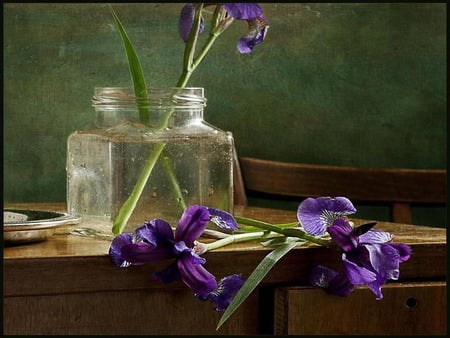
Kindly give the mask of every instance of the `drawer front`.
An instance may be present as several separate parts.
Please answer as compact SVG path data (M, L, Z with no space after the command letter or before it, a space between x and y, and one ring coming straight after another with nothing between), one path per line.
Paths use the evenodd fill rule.
M275 301L274 328L275 334L370 334L391 335L447 334L447 309L446 282L442 282L416 283L391 283L383 286L382 291L385 298L377 301L373 293L367 287L358 287L349 297L340 297L327 294L324 290L310 287L287 287L275 289Z
M64 294L39 296L11 297L4 297L4 335L11 335L189 335L224 335L243 334L250 335L258 333L258 322L257 313L253 310L258 307L258 298L252 295L244 305L216 332L216 327L222 313L215 311L213 302L202 302L195 298L189 289L176 289L168 287L166 289L133 291Z

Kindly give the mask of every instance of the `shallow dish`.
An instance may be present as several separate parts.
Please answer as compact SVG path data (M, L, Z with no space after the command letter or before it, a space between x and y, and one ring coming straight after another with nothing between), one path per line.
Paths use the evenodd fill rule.
M3 230L3 234L4 244L9 245L38 242L45 240L54 234L57 227L69 224L75 224L79 222L80 218L67 213L63 213L50 211L35 210L15 209L4 209Z

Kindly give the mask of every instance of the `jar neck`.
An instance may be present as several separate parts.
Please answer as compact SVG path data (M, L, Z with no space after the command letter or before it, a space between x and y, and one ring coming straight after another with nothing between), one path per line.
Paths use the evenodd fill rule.
M96 87L92 102L96 112L96 125L99 127L110 127L126 120L144 124L149 128L156 129L183 127L193 124L201 123L203 120L203 110L206 105L206 101L203 88L195 87L175 88L177 87L161 88L149 88L147 91L147 97L136 97L132 87Z

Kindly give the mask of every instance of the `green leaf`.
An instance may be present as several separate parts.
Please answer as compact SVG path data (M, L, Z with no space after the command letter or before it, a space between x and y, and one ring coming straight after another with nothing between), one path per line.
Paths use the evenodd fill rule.
M232 301L225 311L220 319L216 329L217 331L226 321L237 309L251 293L267 274L278 261L286 254L292 249L300 243L295 241L291 241L275 249L268 254L264 258L255 269L236 294Z
M270 239L261 243L261 245L266 247L271 246L278 246L286 243L289 241L295 240L293 239L294 238L289 238L285 236L281 236L279 237ZM299 239L294 239L297 241L299 242L304 240Z
M125 50L128 61L129 69L133 84L135 95L137 98L144 99L148 98L148 95L144 76L141 64L138 57L134 47L129 38L122 24L114 10L112 6L110 6L110 9L115 21L116 26L120 33ZM148 124L149 122L149 114L147 109L140 107L139 110L140 114L140 118L143 123Z

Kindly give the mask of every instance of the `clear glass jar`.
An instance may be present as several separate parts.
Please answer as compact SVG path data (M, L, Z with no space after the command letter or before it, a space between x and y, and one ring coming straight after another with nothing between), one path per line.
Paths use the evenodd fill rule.
M124 232L130 232L147 220L158 218L164 219L174 226L183 212L183 205L199 204L233 212L233 135L229 132L223 131L204 121L203 112L206 102L203 88L148 88L148 99L136 99L132 88L111 87L109 88L96 88L93 100L96 116L94 127L76 131L67 138L67 197L68 211L94 223L102 222L112 226L120 208L130 195L145 167L151 166L152 157L155 161L133 213L127 223Z

